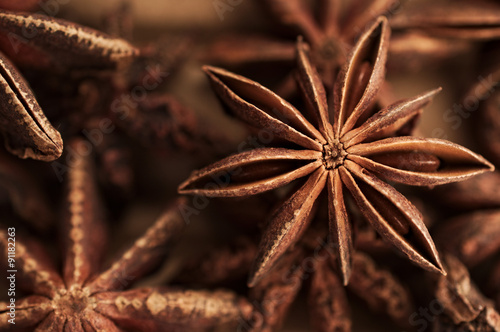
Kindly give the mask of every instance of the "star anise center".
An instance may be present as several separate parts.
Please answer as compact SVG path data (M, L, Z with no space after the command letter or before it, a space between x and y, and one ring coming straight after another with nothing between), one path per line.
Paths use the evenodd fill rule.
M323 145L323 163L326 169L334 169L338 167L343 164L347 154L342 143L337 140L331 142Z
M318 65L323 66L327 64L337 64L342 61L343 53L341 47L336 38L325 38L323 42L316 48L314 57Z
M87 290L80 288L74 288L69 290L62 290L53 298L56 308L61 312L68 316L77 316L79 315L88 308L92 306L91 299Z

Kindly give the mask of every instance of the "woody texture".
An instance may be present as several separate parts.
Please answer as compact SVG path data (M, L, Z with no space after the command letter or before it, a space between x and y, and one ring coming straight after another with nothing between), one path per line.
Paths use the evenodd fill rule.
M497 0L112 0L0 0L0 331L100 332L283 332L500 332L500 10Z

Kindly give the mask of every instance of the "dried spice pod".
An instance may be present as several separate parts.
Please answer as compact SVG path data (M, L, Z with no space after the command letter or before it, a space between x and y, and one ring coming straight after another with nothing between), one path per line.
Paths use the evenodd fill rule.
M471 280L468 272L465 266L456 258L451 255L445 255L444 262L448 275L440 277L437 282L435 293L437 299L442 307L438 314L442 312L434 321L433 331L496 331L500 330L500 315L494 308L493 303L482 295L475 284Z
M346 293L341 281L332 271L327 260L318 262L315 266L315 270L311 278L308 299L310 322L315 331L327 332L328 331L351 331L352 322Z
M374 312L382 312L388 316L402 328L410 328L409 316L414 312L413 301L409 289L402 284L390 271L376 265L374 261L368 256L358 251L354 256L352 277L347 288L365 301Z
M139 56L132 63L129 70L125 75L127 80L125 84L128 90L132 89L138 86L144 86L149 90L150 88L157 89L167 82L169 77L174 75L191 54L194 46L194 39L192 35L179 33L175 34L162 35L155 41L141 47Z
M218 327L232 330L236 324L249 315L252 309L248 302L231 291L220 290L212 291L171 289L163 287L143 288L124 291L119 294L112 292L96 293L97 304L96 311L107 317L119 326L126 326L129 330L140 331L210 331Z
M302 285L305 271L301 266L295 265L296 262L302 262L305 256L304 249L298 246L283 257L273 274L262 280L253 288L249 291L249 297L252 303L259 303L255 307L254 319L249 325L248 331L258 331L267 332L274 331L280 328L283 323L289 308L295 299Z
M440 89L434 90L409 99L399 101L373 114L372 106L384 79L386 57L390 32L386 18L380 16L360 38L339 75L333 101L328 103L325 88L307 53L307 47L299 40L297 47L297 77L312 124L300 111L280 97L257 83L219 68L209 67L204 68L220 100L239 118L248 124L261 129L271 128L274 136L298 145L301 150L278 148L261 148L231 156L192 174L179 188L180 193L222 197L247 196L280 187L298 178L307 176L305 183L274 213L261 241L257 258L248 285L253 286L267 274L283 254L298 241L310 222L312 207L323 190L327 190L329 197L329 216L330 234L337 245L339 269L344 283L348 283L351 270L353 250L352 229L345 202L345 196L350 194L362 214L379 234L416 264L429 271L442 272L437 251L419 212L405 197L381 179L417 186L430 186L463 180L494 169L492 165L482 157L463 147L444 140L396 136L399 130L418 115ZM227 180L221 187L212 181L222 175ZM260 170L270 164L273 171L263 174ZM243 180L233 176L245 174Z
M97 170L97 175L107 189L107 194L112 193L111 199L120 200L131 197L134 184L134 174L131 148L126 136L116 125L109 114L109 109L113 88L109 83L109 78L97 75L75 80L71 85L73 89L65 96L54 102L61 106L60 114L54 116L64 137L72 137L82 135L86 138L95 154ZM67 159L54 162L63 171L71 163ZM59 180L62 181L60 172L56 171ZM50 104L55 101L50 100Z
M185 263L182 269L176 277L176 279L184 283L201 283L205 285L223 284L233 280L245 277L256 253L256 244L248 238L242 237L237 239L229 245L215 248L206 254Z
M438 37L431 35L424 34L418 31L405 32L395 33L391 38L389 49L388 67L396 72L398 71L416 71L421 69L438 67L451 59L460 59L466 56L475 50L475 46L473 42L468 40L458 40Z
M21 158L31 158L46 161L51 161L56 159L61 155L63 148L63 143L59 132L49 123L27 83L18 71L14 67L7 58L0 53L0 94L3 96L0 99L0 131L4 138L6 148L12 153Z
M99 263L102 257L105 235L94 178L91 154L74 154L73 166L68 169L68 189L62 228L65 233L62 274L54 267L48 255L36 241L25 240L16 233L16 261L18 284L30 295L16 302L16 326L9 323L9 310L7 301L0 303L0 329L7 330L13 328L35 328L39 330L61 331L66 330L97 330L114 331L130 329L142 331L156 331L164 329L208 328L227 323L235 324L239 319L247 318L252 309L247 301L228 291L215 292L179 290L159 287L124 290L156 267L165 254L166 245L185 225L179 209L185 202L181 199L165 210L154 224L105 270L99 273ZM6 258L9 251L8 240L12 230L1 230L0 235L0 246ZM82 151L84 141L77 139L68 144L76 151Z
M483 40L496 39L500 38L500 6L497 1L485 0L474 1L462 0L438 0L434 1L418 1L417 3L409 1L398 14L391 17L391 27L395 30L418 31L434 37L444 37L473 40Z
M444 249L453 254L468 267L472 267L483 262L500 251L500 210L486 210L484 211L478 211L447 220L437 226L433 234L437 243Z
M319 1L287 0L261 0L263 7L271 14L272 22L294 32L293 36L302 35L311 48L311 61L318 71L321 79L328 89L332 88L338 72L354 45L357 37L369 30L371 23L380 15L390 16L399 7L400 1L392 0L377 0L373 1L355 0L344 3L334 0ZM230 34L217 39L206 51L203 60L212 64L236 65L273 63L290 64L294 58L294 43L285 39L274 38L267 36L251 36ZM280 84L277 90L279 95L290 95L290 88L293 84L293 76L288 76Z
M479 42L500 39L500 7L497 2L489 0L470 1L466 0L452 1L446 0L427 1L407 1L395 15L391 16L390 22L395 34L391 42L389 67L399 70L416 70L444 64L448 61L463 58L476 52Z
M291 303L301 300L301 296L299 292L302 287L307 291L307 297L310 326L315 331L351 331L352 322L346 290L335 270L336 262L334 244L324 239L327 229L309 228L301 240L282 257L275 269L253 288L250 289L249 294L255 309L251 319L241 324L240 329L244 331L277 331L289 314ZM357 252L353 255L355 262L352 279L348 286L349 290L369 305L372 312L385 314L403 328L408 328L408 318L413 310L411 295L406 287L388 269L378 266L365 254ZM203 267L202 272L194 274L195 269L189 268L181 271L182 282L192 282L202 285L213 284L212 276L205 277L210 265L211 275L219 276L216 281L219 284L233 280L235 271L248 273L249 267L247 253L255 253L255 246L250 249L233 250L237 246L233 244L212 250L209 254L193 262L190 266L197 264ZM223 264L224 261L229 262L228 267ZM187 276L190 271L195 275ZM219 267L223 272L215 270ZM237 273L237 278L242 275Z
M147 146L151 146L170 150L173 148L183 149L187 151L198 151L208 147L217 148L223 145L225 141L224 137L206 128L201 124L199 119L191 109L181 104L175 97L166 94L164 95L153 95L137 103L125 103L119 98L115 99L111 106L111 116L114 122L118 126L131 137L138 140Z
M435 188L432 192L441 204L442 203L454 209L462 209L466 210L494 208L500 207L500 173L495 171L495 172L486 173L462 182L448 184Z
M0 29L1 35L0 44L3 51L11 58L15 59L16 63L47 69L52 68L62 68L66 66L112 68L128 65L133 58L138 55L138 50L126 41L122 39L112 37L98 31L64 20L38 14L20 13L5 11L0 11Z

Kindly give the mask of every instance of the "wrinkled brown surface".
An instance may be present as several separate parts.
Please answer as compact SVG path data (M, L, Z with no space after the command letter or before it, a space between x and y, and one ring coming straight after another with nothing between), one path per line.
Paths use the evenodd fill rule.
M303 114L279 96L254 81L218 68L204 67L217 96L235 116L254 127L300 146L301 150L274 148L261 148L234 155L193 173L179 188L179 193L221 197L243 197L280 187L300 177L308 177L301 187L287 199L274 214L263 236L249 281L250 286L257 284L272 268L282 255L298 241L310 222L310 212L321 192L326 186L331 201L329 205L330 231L338 246L339 264L344 284L348 283L351 268L352 246L350 226L344 200L344 191L349 192L360 211L382 238L393 245L419 266L434 272L442 272L437 251L418 210L402 195L381 179L404 183L408 185L429 186L464 180L476 175L493 170L493 166L482 157L459 145L440 139L417 138L408 136L394 137L399 130L414 119L440 89L427 92L413 98L399 101L375 113L371 108L384 79L389 36L390 32L386 19L381 17L361 35L340 73L334 89L333 102L328 103L328 97L321 79L309 56L308 47L299 39L297 46L297 80L308 112ZM288 18L293 21L300 20L292 14L299 2L278 2L280 11L290 11ZM261 172L264 166L270 173Z
M38 14L31 14L0 11L0 30L2 35L1 42L4 51L19 63L31 66L45 68L67 66L89 66L114 68L126 65L138 54L138 50L126 41L122 39L112 37L93 29L60 19Z
M485 261L500 252L500 210L486 210L484 211L478 211L453 218L442 223L437 228L435 233L435 238L441 247L454 254L464 264L469 267L473 267Z
M19 236L16 242L16 264L19 283L31 295L21 300L17 312L21 326L37 326L37 331L79 331L84 330L119 331L123 329L133 329L143 331L155 331L169 327L178 330L190 326L201 328L229 323L234 324L240 319L247 318L252 309L246 301L230 291L202 291L174 290L159 288L141 288L124 291L133 283L153 270L164 256L167 242L186 226L179 209L185 203L181 199L166 209L152 226L103 272L99 269L106 237L105 226L95 180L91 154L80 154L86 142L76 138L68 144L76 153L66 179L67 189L62 226L64 237L63 246L63 268L62 274L55 268L48 255L36 241L23 241ZM18 327L9 323L9 309L2 302L0 316L0 329L8 330ZM0 234L0 242L5 260L8 252L8 233L4 229Z
M469 273L459 260L448 254L445 259L445 264L448 275L439 278L436 290L436 297L443 307L444 314L437 319L434 325L436 331L498 331L500 328L500 316L493 306L493 303L485 298L470 279Z
M40 107L26 81L18 71L3 54L0 53L0 93L3 95L0 99L0 132L4 139L4 144L10 152L21 158L31 158L46 161L51 161L56 159L62 154L63 144L60 134L50 123Z

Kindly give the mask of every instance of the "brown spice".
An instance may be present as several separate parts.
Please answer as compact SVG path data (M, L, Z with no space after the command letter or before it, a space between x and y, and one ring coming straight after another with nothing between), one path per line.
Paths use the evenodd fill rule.
M483 211L476 211L472 213L453 218L445 221L439 225L433 234L439 246L453 254L463 262L466 266L471 267L475 266L485 261L500 251L500 210L487 210Z
M68 173L68 188L63 229L65 233L63 270L61 274L55 269L45 251L34 241L22 240L19 236L16 242L16 260L19 282L31 295L16 301L16 328L35 328L39 331L62 331L68 329L74 331L94 330L117 331L121 329L131 329L145 331L185 328L201 329L216 325L233 322L249 314L251 308L247 302L229 291L196 291L171 289L166 287L152 287L124 290L155 267L164 255L166 243L184 227L185 223L179 212L182 200L165 210L154 225L103 272L98 270L105 242L105 227L95 181L91 156L77 155ZM8 303L3 301L0 305L0 330L10 329ZM7 232L3 230L0 234L0 243L6 258L8 251ZM82 146L83 141L75 140L68 144L78 152Z
M500 330L500 315L494 308L493 303L484 297L470 279L467 269L462 265L460 261L451 255L447 255L444 262L448 275L439 278L436 288L436 297L443 307L444 314L434 321L434 331L490 331L492 332Z
M253 286L267 274L282 255L295 244L306 229L310 220L309 215L316 200L326 186L329 197L330 234L336 242L343 281L346 285L350 277L353 251L351 223L348 218L343 196L349 192L364 216L382 237L423 268L436 272L443 272L436 249L417 209L397 191L379 178L409 185L429 186L464 180L474 175L493 170L493 166L482 157L460 146L443 140L408 137L392 137L401 127L414 118L439 90L431 91L416 97L398 102L374 114L371 108L384 77L384 71L389 35L387 20L381 16L360 38L339 76L333 101L328 104L326 92L316 71L309 59L306 45L299 40L297 48L298 67L297 72L298 84L305 97L305 105L316 126L312 124L294 107L278 96L255 82L221 69L210 67L205 68L214 89L222 101L234 114L247 123L261 129L272 128L273 135L300 146L302 150L279 148L264 148L245 152L229 157L192 174L179 188L180 193L225 197L252 195L282 186L300 177L308 176L307 181L274 214L261 242L255 265L248 283ZM210 182L221 173L227 181L222 188ZM401 163L382 163L395 158L376 160L385 155L400 158ZM333 106L333 120L330 124L329 105Z

